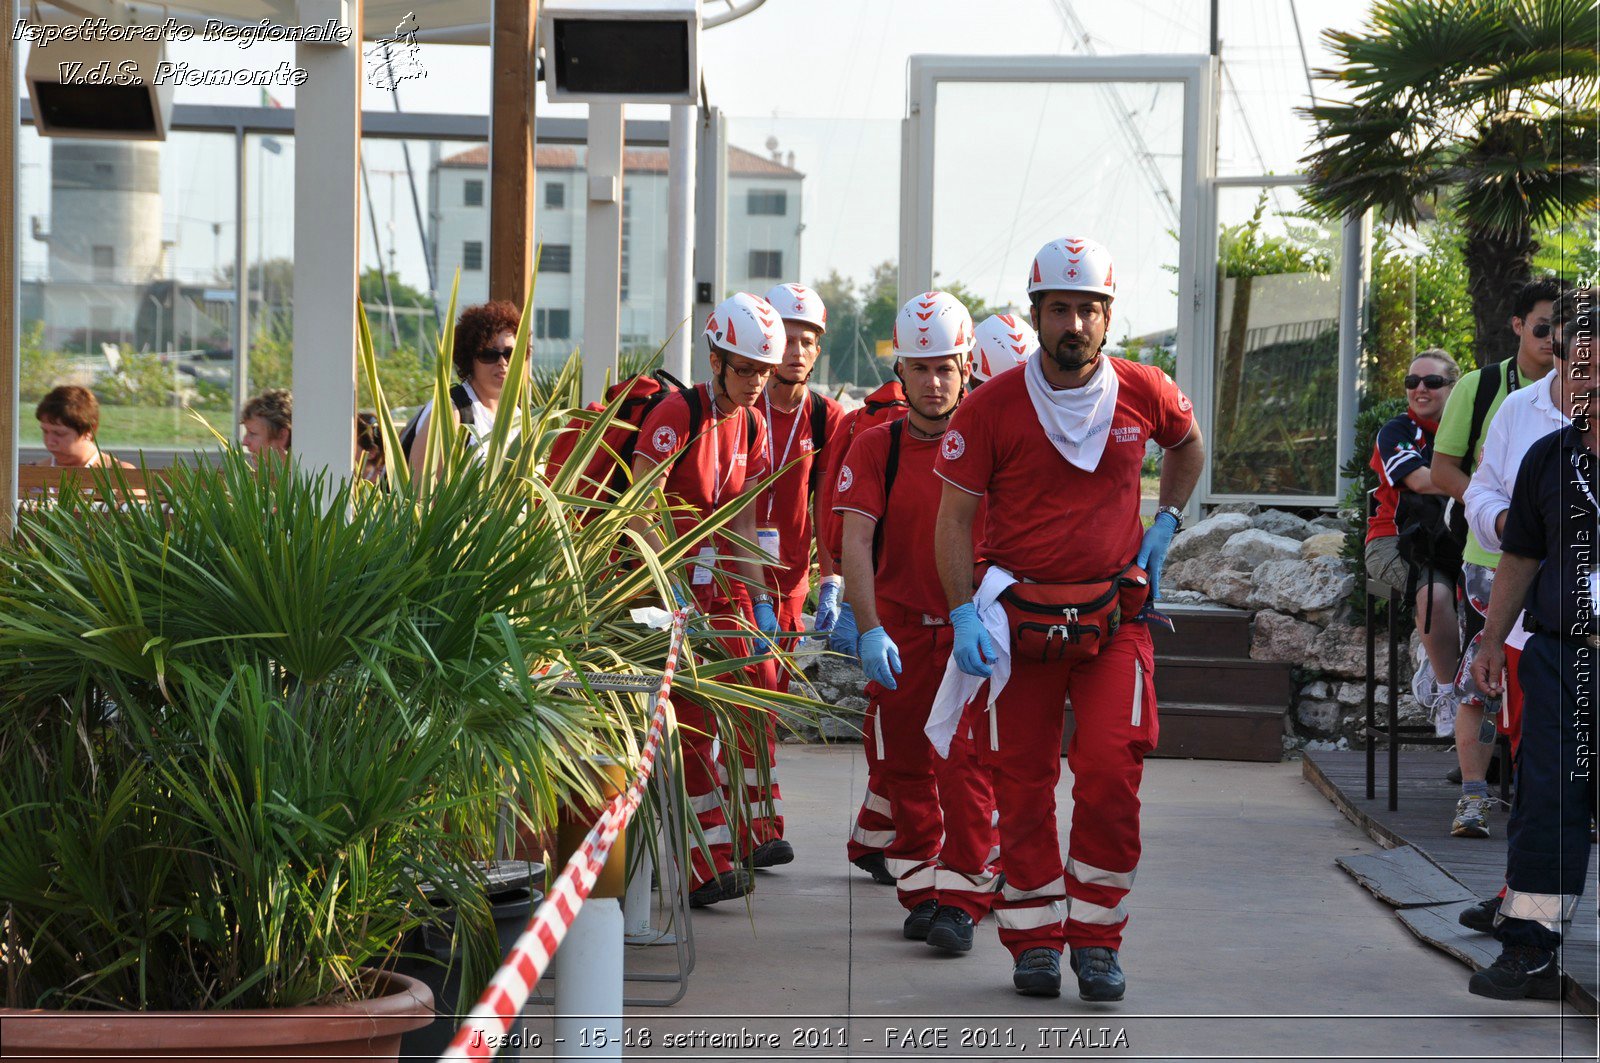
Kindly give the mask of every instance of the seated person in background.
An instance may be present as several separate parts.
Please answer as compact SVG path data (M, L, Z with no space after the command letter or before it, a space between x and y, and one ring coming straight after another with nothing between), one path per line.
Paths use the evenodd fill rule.
M382 484L386 482L386 460L383 448L383 441L376 415L370 412L361 412L356 415L356 437L358 452L358 477L368 482Z
M78 385L62 385L52 389L36 406L36 417L40 423L44 446L49 455L33 464L50 467L90 467L115 466L134 468L130 463L118 460L102 451L96 441L100 417L98 401L91 391Z
M292 429L292 393L286 389L270 389L251 398L244 406L240 419L243 429L242 446L259 462L265 453L275 454L280 457L287 457L291 445Z
M1459 663L1460 650L1453 594L1459 570L1459 559L1451 566L1436 561L1424 573L1401 553L1401 531L1425 522L1436 532L1444 532L1443 509L1445 491L1433 483L1429 467L1438 420L1460 371L1456 363L1444 350L1432 349L1420 353L1412 362L1405 380L1408 409L1379 429L1370 465L1379 474L1375 511L1370 517L1365 551L1366 569L1370 576L1403 591L1416 584L1415 616L1421 630L1426 659L1415 685L1419 703L1431 710L1438 734L1449 735L1455 719L1454 677ZM1421 504L1419 496L1438 496L1432 505Z

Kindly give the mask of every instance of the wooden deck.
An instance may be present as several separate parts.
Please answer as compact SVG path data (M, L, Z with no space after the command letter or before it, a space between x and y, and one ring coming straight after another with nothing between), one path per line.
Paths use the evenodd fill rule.
M1444 874L1431 877L1421 863L1400 851L1388 866L1365 865L1344 867L1376 895L1396 906L1399 918L1419 938L1475 968L1488 964L1499 953L1494 939L1470 931L1455 922L1460 910L1475 901L1463 899L1462 886L1476 899L1497 894L1505 878L1507 812L1503 808L1490 817L1490 839L1454 838L1448 830L1459 788L1445 779L1456 760L1453 750L1401 752L1398 810L1388 811L1384 758L1379 758L1374 799L1367 800L1364 752L1306 752L1303 774L1349 818L1384 846L1397 850L1409 847ZM1584 895L1574 918L1564 929L1562 967L1568 975L1568 1001L1590 1014L1596 1014L1597 983L1600 979L1600 919L1597 915L1597 853L1592 848Z

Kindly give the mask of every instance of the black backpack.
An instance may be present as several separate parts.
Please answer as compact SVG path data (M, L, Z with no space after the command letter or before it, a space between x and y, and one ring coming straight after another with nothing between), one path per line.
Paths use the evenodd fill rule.
M877 570L881 556L884 530L888 515L888 504L897 473L900 446L904 425L904 417L891 422L889 426L890 442L885 461L883 490L884 494L884 518L875 523L872 552L873 570Z
M1406 599L1411 601L1423 571L1430 570L1453 575L1461 571L1467 527L1463 507L1452 504L1453 500L1441 495L1424 495L1402 489L1396 500L1395 523L1398 533L1397 552L1408 564ZM1432 596L1423 625L1424 634L1431 630Z
M472 416L472 399L462 384L458 383L451 386L448 394L455 416L457 424L466 424ZM407 423L403 429L400 438L400 447L405 460L409 462L423 411L419 410Z

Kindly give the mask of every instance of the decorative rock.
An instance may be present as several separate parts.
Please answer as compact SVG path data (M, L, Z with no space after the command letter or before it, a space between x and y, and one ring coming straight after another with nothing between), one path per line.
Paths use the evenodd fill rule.
M1296 716L1300 723L1313 732L1321 734L1334 734L1337 730L1342 708L1336 701L1301 701L1296 710Z
M1299 540L1285 536L1276 535L1258 528L1251 528L1235 534L1228 539L1222 549L1223 556L1232 560L1236 566L1253 570L1259 565L1270 560L1298 558L1300 551Z
M830 715L822 718L819 722L819 730L822 737L829 741L842 741L857 740L862 737L862 733L857 723L852 720L837 716Z
M1179 533L1174 539L1167 557L1168 564L1218 551L1234 535L1251 527L1250 517L1240 512L1227 512L1214 515Z
M1344 561L1338 558L1322 557L1307 561L1289 559L1265 561L1254 570L1252 577L1256 590L1248 602L1251 607L1268 608L1287 613L1302 613L1333 607L1348 595L1355 586L1355 578Z
M1254 528L1279 536L1285 536L1297 540L1304 540L1314 533L1309 522L1295 515L1279 510L1267 510L1254 517L1252 523Z
M1260 512L1258 504L1247 502L1229 502L1216 505L1211 508L1210 515L1214 516L1220 514L1241 514L1252 518Z
M1319 637L1319 632L1314 626L1284 614L1270 611L1264 611L1256 614L1250 652L1252 660L1282 662L1305 665L1312 654L1313 648Z
M1341 533L1330 531L1316 532L1303 540L1300 545L1300 556L1304 561L1323 556L1339 557L1344 547L1345 536Z
M1312 528L1336 532L1343 534L1347 526L1347 522L1339 517L1325 514L1314 518L1309 522Z
M1200 586L1206 597L1215 602L1238 608L1244 607L1249 600L1253 590L1250 573L1227 568L1212 570Z
M1161 580L1161 589L1164 596L1169 594L1169 589L1188 592L1203 591L1203 581L1214 572L1215 566L1207 559L1195 557L1182 560L1175 563L1169 560L1163 569Z
M1365 642L1365 628L1344 622L1335 622L1313 637L1309 653L1296 663L1341 678L1364 679L1366 673ZM1375 667L1377 675L1386 676L1388 658L1386 643L1380 638L1375 645ZM1260 631L1261 619L1258 615L1256 628ZM1316 631L1312 625L1303 625Z
M1206 595L1200 592L1191 590L1168 590L1166 586L1167 582L1167 577L1164 570L1162 580L1163 585L1160 589L1160 597L1158 601L1160 605L1195 604L1201 604L1207 601Z
M1327 682L1318 681L1309 683L1301 689L1300 694L1301 699L1326 700L1331 696L1330 686Z

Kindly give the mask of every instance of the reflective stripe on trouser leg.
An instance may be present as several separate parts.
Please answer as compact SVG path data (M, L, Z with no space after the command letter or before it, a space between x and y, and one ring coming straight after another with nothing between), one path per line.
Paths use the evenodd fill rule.
M893 825L890 801L886 795L881 776L881 761L877 756L874 736L876 729L876 706L869 702L863 723L864 752L867 766L866 792L847 845L847 859L854 861L873 852L882 852L893 839Z
M1068 762L1073 772L1074 816L1069 838L1066 890L1069 896L1066 930L1069 946L1120 948L1127 912L1124 903L1140 858L1139 793L1144 757L1155 744L1158 732L1153 673L1154 659L1148 629L1142 624L1124 624L1096 656L1076 666L1068 683L1076 726L1068 747Z
M683 698L673 697L672 701L679 725L677 732L683 752L684 785L690 809L710 845L709 857L697 841L691 838L691 888L697 887L718 873L731 870L731 838L724 807L724 798L712 756L713 739L704 732L714 728L714 722L702 707Z
M893 691L872 682L865 688L875 717L873 742L881 759L878 778L889 798L894 837L884 852L887 867L897 878L898 899L907 910L935 897L935 868L944 829L933 763L936 755L922 730L943 669L935 672L931 661L936 645L932 629L895 623L891 616L879 616L889 636L899 645L904 668Z
M999 697L995 713L995 749L979 739L979 758L989 769L999 816L999 834L1007 885L992 904L1001 943L1016 958L1029 948L1042 947L1060 950L1064 943L1065 889L1056 815L1056 789L1061 775L1060 747L1068 673L1063 666L1013 658L1013 675ZM975 695L981 704L988 700L986 685Z
M777 762L776 722L771 713L757 713L738 707L729 707L728 712L736 719L732 735L723 735L722 757L725 785L731 787L731 780L736 775L735 764L744 769L745 795L748 805L748 819L736 826L735 834L741 837L743 850L750 851L769 839L783 837L783 820L780 811L768 803L782 797L774 785L771 791L749 785L750 774L764 764L770 773L775 771ZM777 666L770 659L746 668L746 682L770 691L777 687ZM742 655L753 650L748 639L725 641L727 652ZM753 609L747 599L738 602L737 607L748 625L754 626ZM731 743L737 748L737 760L726 747Z
M977 923L993 908L997 880L991 863L996 839L994 792L988 769L979 761L973 723L982 723L983 710L969 706L953 738L949 758L932 757L944 827L944 839L940 849L939 903L964 910ZM938 655L938 672L942 676L947 654Z

